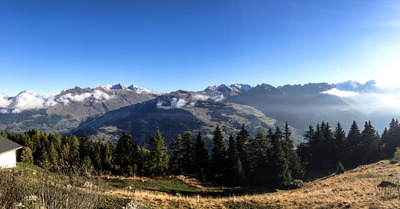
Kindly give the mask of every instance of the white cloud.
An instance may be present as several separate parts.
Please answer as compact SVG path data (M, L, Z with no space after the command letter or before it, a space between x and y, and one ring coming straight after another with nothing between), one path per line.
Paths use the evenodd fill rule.
M357 96L358 94L357 92L349 91L345 91L339 90L335 88L332 88L332 89L322 92L321 93L321 94L325 94L332 95L340 97L348 97Z
M45 103L44 98L32 92L25 91L25 92L20 93L15 99L15 101L13 105L11 105L14 110L24 111L25 110L37 109L41 109L45 107Z
M178 99L174 97L174 98L171 99L171 106L172 106L176 108L181 108L185 106L187 102L183 99Z
M106 93L99 90L94 90L92 94L95 99L98 100L108 100L114 97L114 95L111 96Z
M19 113L26 110L40 109L44 109L61 103L66 105L70 102L82 102L88 99L92 99L96 102L100 102L102 101L111 99L115 97L115 95L109 95L99 90L94 90L93 92L73 95L70 93L60 96L55 95L45 96L41 96L32 92L27 91L23 92L18 95L13 99L8 98L0 93L0 113L4 114L7 113Z
M5 95L1 94L0 95L0 108L4 108L9 106L10 105L12 101L8 99Z
M194 100L206 101L207 100L210 98L208 95L194 94L196 95L191 95L191 98Z
M170 105L168 105L164 106L162 102L160 101L156 104L157 108L166 109L180 108L187 107L193 107L195 103L193 102L187 104L188 102L184 99L174 97L170 99Z
M220 94L222 95L218 95L211 98L213 100L216 102L218 102L224 100L224 95Z

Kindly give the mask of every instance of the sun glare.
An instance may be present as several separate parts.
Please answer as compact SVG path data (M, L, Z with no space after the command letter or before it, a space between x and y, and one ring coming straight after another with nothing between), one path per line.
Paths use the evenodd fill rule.
M380 71L375 79L377 83L378 86L384 88L396 88L394 87L400 88L400 83L398 79L400 75L400 60L397 60L395 63L388 68Z

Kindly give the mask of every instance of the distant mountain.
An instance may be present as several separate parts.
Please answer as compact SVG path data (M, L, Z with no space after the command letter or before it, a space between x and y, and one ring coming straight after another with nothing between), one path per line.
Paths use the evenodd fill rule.
M342 91L346 91L363 92L377 92L381 90L378 88L375 80L370 80L364 84L354 81L348 81L341 83L333 84L331 85L332 87Z
M144 145L157 129L163 132L167 142L173 141L177 134L182 134L186 131L196 132L201 130L210 140L212 131L219 124L227 135L231 133L236 134L244 123L253 136L260 130L267 131L268 128L282 127L286 121L292 126L293 138L297 143L303 140L302 136L309 126L322 121L329 122L333 129L338 121L347 131L353 120L358 121L361 130L364 121L370 120L381 133L392 117L400 118L400 91L395 89L389 91L378 88L374 80L362 84L354 81L348 81L336 84L320 83L311 83L303 85L288 85L276 87L266 84L261 84L254 87L246 84L218 85L208 87L202 91L182 91L160 94L150 90L133 85L126 87L120 84L112 85L106 85L95 88L81 88L77 87L48 96L42 96L25 90L13 98L0 95L0 130L20 132L35 128L49 132L74 133L79 135L85 130L90 135L98 140L115 141L123 130L131 131L138 143Z
M116 109L153 99L160 95L152 91L140 88L140 90L134 89L129 89L120 84L115 85L108 85L95 88L87 88L83 89L77 86L73 89L65 90L53 95L47 96L41 96L35 93L27 91L22 92L16 96L11 98L0 96L0 129L20 132L35 128L49 132L58 132L67 133L78 126L83 121L90 117L97 116Z
M91 118L82 124L72 132L79 135L84 131L90 135L94 136L97 140L116 141L123 130L130 130L138 143L142 145L146 144L149 138L153 136L156 130L160 130L169 144L179 134L184 134L187 130L197 134L198 130L205 134L209 143L216 125L220 125L225 134L236 134L244 123L249 132L254 136L257 132L261 130L265 131L269 128L273 128L277 126L283 126L283 123L272 118L266 116L261 112L252 107L223 101L220 96L211 96L202 92L178 91L163 95L153 100L112 111L98 117ZM293 129L293 137L298 143L302 134Z

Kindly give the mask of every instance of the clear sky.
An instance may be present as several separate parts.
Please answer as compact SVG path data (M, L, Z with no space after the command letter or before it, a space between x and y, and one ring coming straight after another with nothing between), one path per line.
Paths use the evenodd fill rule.
M26 89L44 95L77 86L88 87L120 83L124 85L134 84L160 92L168 92L180 89L191 90L201 90L210 85L220 84L243 83L254 85L265 83L274 85L301 84L312 82L340 82L348 80L363 82L374 78L382 85L399 85L400 71L400 0L278 0L274 1L264 0L125 0L72 0L64 1L0 0L0 93L13 96Z

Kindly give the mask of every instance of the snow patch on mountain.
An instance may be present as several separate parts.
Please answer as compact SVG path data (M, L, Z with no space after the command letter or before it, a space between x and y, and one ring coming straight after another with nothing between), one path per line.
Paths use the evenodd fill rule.
M113 84L110 84L106 85L100 87L106 90L127 90L127 88L121 84L119 84L111 85Z
M135 85L131 85L127 88L134 91L139 94L154 94L159 95L159 93L153 91L145 88L139 87Z
M222 84L220 85L216 85L207 87L205 90L206 91L218 91L224 93L228 93L235 92L237 93L250 91L252 88L253 87L247 84L234 84L228 85Z

